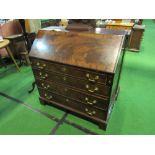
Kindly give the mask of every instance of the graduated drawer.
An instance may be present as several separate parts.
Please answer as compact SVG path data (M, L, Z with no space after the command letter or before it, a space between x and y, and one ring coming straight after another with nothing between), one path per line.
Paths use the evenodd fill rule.
M33 69L34 74L36 78L49 81L54 81L58 83L65 84L69 86L76 88L74 89L79 89L86 92L91 94L98 95L106 97L109 97L110 95L110 87L108 86L94 83L83 80L80 80L75 78L60 74L57 74L53 72L42 71Z
M50 81L50 82L38 79L36 81L39 88L57 93L61 95L63 95L77 101L81 102L83 104L93 106L97 108L103 109L106 110L108 109L108 98L102 98L95 96L90 95L86 93L78 91L75 89L73 89L62 84L59 84L53 81Z
M81 102L75 101L73 100L68 98L61 95L59 95L55 93L43 90L44 89L39 89L40 96L45 99L51 102L53 102L53 104L57 105L62 106L66 109L72 109L73 113L74 111L82 113L87 116L90 116L94 118L98 118L104 120L106 120L107 114L107 112L90 106L79 103Z
M80 68L67 65L60 64L46 61L38 59L31 58L32 66L32 68L34 68L42 70L47 70L53 72L57 72L62 74L66 74L71 76L76 77L80 79L85 79L83 80L90 81L96 83L108 84L108 80L112 80L110 79L109 79L107 74L105 74L93 71L89 71L85 69L82 69Z

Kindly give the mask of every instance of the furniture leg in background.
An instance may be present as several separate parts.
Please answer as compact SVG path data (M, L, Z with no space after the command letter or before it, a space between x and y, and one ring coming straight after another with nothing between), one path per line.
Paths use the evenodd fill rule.
M6 49L8 53L15 65L18 71L20 71L19 67L15 59L14 58L14 57L11 51L7 45L6 48Z
M28 56L28 52L22 52L20 53L21 59L22 62L21 63L23 62L24 64L29 65L30 65L30 61Z
M10 41L6 39L4 39L3 42L0 43L0 50L2 48L6 48L6 49L8 53L8 54L14 63L18 71L20 71L19 67L15 59L14 58L14 57L8 45L10 44Z
M134 27L133 27L131 35L129 40L128 47L129 50L135 52L139 52L140 50L141 43L144 31L145 31L145 25L134 25Z
M10 42L9 46L10 50L14 52L14 54L13 52L14 56L18 57L20 61L20 66L24 64L29 65L30 65L30 63L28 55L28 51L25 43L25 39L23 35L24 34L16 34L18 35L13 35L5 37L6 40L7 38ZM28 34L30 42L34 42L33 41L35 37L34 33L29 33L31 34Z
M25 20L23 19L19 19L19 22L22 28L24 39L25 37L25 42L27 49L28 53L30 50L30 44L28 39L28 35L26 31L25 22Z
M32 93L35 88L36 83L35 80L32 84L32 89L28 91L28 93Z

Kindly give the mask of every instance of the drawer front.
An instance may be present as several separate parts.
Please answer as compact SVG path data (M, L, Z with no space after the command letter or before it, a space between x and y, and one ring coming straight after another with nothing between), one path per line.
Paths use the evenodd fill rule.
M35 77L39 78L40 79L50 81L54 81L59 83L66 84L69 86L74 87L76 89L80 89L84 91L93 95L94 94L106 97L109 97L110 95L110 87L105 85L97 84L89 82L82 80L78 80L75 78L74 78L67 76L64 75L64 76L60 74L57 74L53 72L48 72L37 70L33 70Z
M68 98L57 94L52 92L41 90L43 89L39 89L39 92L41 97L46 99L47 100L55 102L64 106L66 106L73 109L73 111L75 110L81 112L86 115L89 116L96 118L103 119L101 120L106 120L107 114L107 112L103 111L87 105L87 106L83 104L80 103L80 102L72 100Z
M76 67L68 66L61 64L54 63L45 61L44 60L34 59L31 58L32 66L32 68L34 68L42 70L47 70L53 72L61 73L62 74L66 74L70 76L76 77L80 79L84 79L84 80L96 83L99 83L106 84L108 79L108 75L107 74L97 73L92 71L92 72L82 69L80 69Z
M82 104L93 106L97 108L103 109L106 110L108 109L108 98L100 98L96 96L93 96L83 92L80 92L76 90L66 86L67 85L61 85L57 83L52 81L48 82L43 80L37 79L36 81L39 88L57 93L61 95L63 95L77 101L82 102Z

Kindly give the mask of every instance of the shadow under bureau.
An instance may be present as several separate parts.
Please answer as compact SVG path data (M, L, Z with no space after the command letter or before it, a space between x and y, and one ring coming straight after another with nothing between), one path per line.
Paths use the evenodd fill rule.
M40 99L41 103L55 106L61 108L79 116L86 119L98 124L101 129L106 129L109 117L113 106L117 96L119 86L118 88L124 53L123 49L124 39L124 35L114 35L78 32L60 31L59 32L50 30L40 30L37 35L32 47L30 54L29 54L32 65L32 68L40 95Z

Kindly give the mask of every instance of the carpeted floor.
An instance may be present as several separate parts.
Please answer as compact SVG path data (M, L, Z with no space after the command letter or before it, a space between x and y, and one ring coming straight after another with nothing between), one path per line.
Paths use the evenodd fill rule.
M154 44L155 32L155 23L151 20L143 20L146 27L143 40L142 39L141 49L139 53L130 52L126 51L120 83L121 90L109 121L109 123L106 131L100 130L97 125L69 114L61 121L64 116L65 112L53 107L41 105L38 98L39 96L37 88L35 88L34 92L29 95L27 91L31 88L31 84L34 80L34 78L30 67L21 67L21 73L17 72L15 66L10 64L7 68L0 68L0 92L6 94L0 94L0 134L55 134L59 135L63 134L67 135L72 134L76 135L95 134L116 134L120 135L125 134L155 134L155 65L155 48ZM7 95L13 97L13 98L6 97Z

